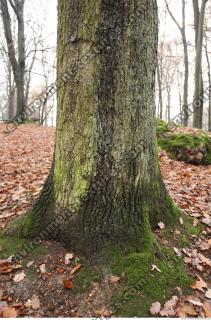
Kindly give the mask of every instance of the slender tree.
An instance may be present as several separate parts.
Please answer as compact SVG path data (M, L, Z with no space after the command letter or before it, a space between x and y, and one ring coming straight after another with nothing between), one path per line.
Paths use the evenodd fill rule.
M208 0L202 0L201 4L201 8L199 11L199 5L198 0L192 0L194 12L194 18L195 40L195 48L196 52L195 65L195 72L194 81L195 85L194 90L194 101L197 101L193 115L193 127L200 128L202 128L203 116L203 99L199 99L200 96L203 92L202 66L202 55L204 28L204 23L206 4Z
M12 35L11 26L11 19L9 10L8 5L8 0L2 0L1 0L0 4L2 21L3 21L4 31L6 42L7 42L8 54L12 68L17 91L17 115L23 110L25 105L24 92L24 87L25 65L25 44L24 23L24 4L25 0L9 0L9 2L17 18L18 28L18 57L16 57L15 47L14 40Z
M172 19L175 23L179 30L181 34L184 52L184 60L185 74L184 78L183 95L183 117L182 121L184 126L188 126L188 120L189 116L188 111L188 91L189 71L189 63L188 50L188 46L186 36L186 4L185 0L182 0L182 25L179 24L179 23L174 16L168 5L167 0L165 0L166 6L169 14Z
M31 237L47 237L63 241L72 248L84 252L94 252L98 249L106 248L108 244L148 248L153 242L151 230L161 220L167 223L176 220L178 212L167 193L160 173L156 148L155 103L154 96L158 30L157 5L155 0L113 0L109 1L101 0L90 1L78 0L60 0L58 4L58 79L65 72L72 70L69 82L58 89L58 112L55 155L51 171L38 201L32 209L20 222L22 234ZM86 63L82 63L89 52Z

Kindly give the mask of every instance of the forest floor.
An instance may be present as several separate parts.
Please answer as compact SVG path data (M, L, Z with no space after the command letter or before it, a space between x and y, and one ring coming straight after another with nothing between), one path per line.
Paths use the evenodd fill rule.
M24 248L25 240L14 239L4 235L4 230L10 221L26 212L36 200L50 169L54 147L55 129L29 125L20 126L14 133L9 134L5 133L5 126L1 123L0 128L0 257L0 300L0 317L15 317L19 316L44 317L84 316L89 317L109 317L113 315L111 306L114 296L118 295L125 281L125 272L120 273L110 272L90 266L88 261L63 248L59 243L44 241L20 261L13 260L12 253L18 253ZM175 257L184 261L185 271L191 280L186 282L187 290L180 285L182 274L177 283L169 282L169 286L175 287L165 289L168 294L162 294L162 299L156 299L157 295L137 290L131 294L131 300L123 301L127 311L121 311L117 315L132 316L148 315L191 317L211 317L211 280L210 276L211 262L209 257L211 245L211 241L209 237L211 233L211 212L210 188L211 166L196 166L169 159L162 150L159 155L163 178L172 198L183 211L178 224L174 230L168 228L161 221L155 232L155 237L160 244L171 249ZM150 277L161 286L164 269L161 261L155 259L158 263L150 265ZM142 309L141 297L148 297L142 313L131 308ZM172 271L171 277L175 277L176 269ZM137 301L135 308L131 301Z

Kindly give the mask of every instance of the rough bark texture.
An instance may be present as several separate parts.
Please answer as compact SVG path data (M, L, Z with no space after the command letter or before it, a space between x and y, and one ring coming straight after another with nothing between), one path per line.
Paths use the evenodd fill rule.
M150 246L153 240L151 230L159 221L170 222L174 221L178 213L167 193L161 178L156 150L155 107L154 95L158 29L157 22L157 6L155 0L88 0L60 0L58 8L59 12L58 35L58 77L69 68L73 61L79 61L75 66L75 71L70 82L58 91L58 112L55 157L51 172L38 202L29 214L25 217L22 230L25 235L36 236L44 228L49 237L63 241L70 247L83 252L95 251L109 244L131 245L142 249ZM80 60L90 49L95 53L95 58L82 69L80 67Z

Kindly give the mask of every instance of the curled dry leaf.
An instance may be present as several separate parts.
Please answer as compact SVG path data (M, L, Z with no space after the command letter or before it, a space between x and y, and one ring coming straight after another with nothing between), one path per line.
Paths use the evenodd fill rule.
M185 302L186 301L194 305L199 306L203 306L203 303L197 298L193 296L188 296L185 298Z
M211 226L211 217L206 217L208 218L204 218L202 219L202 223L203 223L209 226L210 228Z
M161 306L160 302L156 302L152 303L152 304L150 308L150 313L151 315L155 315L159 314L160 310L161 310Z
M23 270L22 272L15 275L13 279L14 281L14 282L18 283L22 281L25 277L26 276Z
M68 265L69 265L74 256L72 253L67 253L65 256L65 264Z
M192 290L193 289L196 289L200 291L204 292L204 288L207 288L207 284L201 277L197 275L198 279L196 282L191 285Z
M33 261L29 261L27 264L27 268L28 268L33 265L34 261L33 259Z

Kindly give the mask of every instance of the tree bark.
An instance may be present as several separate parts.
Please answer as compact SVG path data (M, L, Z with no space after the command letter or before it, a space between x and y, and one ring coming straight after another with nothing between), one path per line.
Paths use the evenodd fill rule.
M49 238L63 241L68 247L84 253L95 252L111 245L128 246L144 249L150 247L153 241L151 230L160 220L169 223L177 218L178 212L168 195L161 177L156 147L155 104L154 95L158 29L157 5L155 0L113 0L109 1L103 0L88 1L82 0L60 0L58 6L58 78L77 61L71 81L66 85L58 90L58 110L55 154L51 172L38 201L32 210L24 217L22 225L22 235L33 237L41 234ZM96 55L82 70L79 63L89 49Z
M158 60L157 61L157 78L158 82L159 98L159 108L160 106L159 113L159 118L162 119L163 117L163 104L162 89L162 83L161 79L160 68Z

